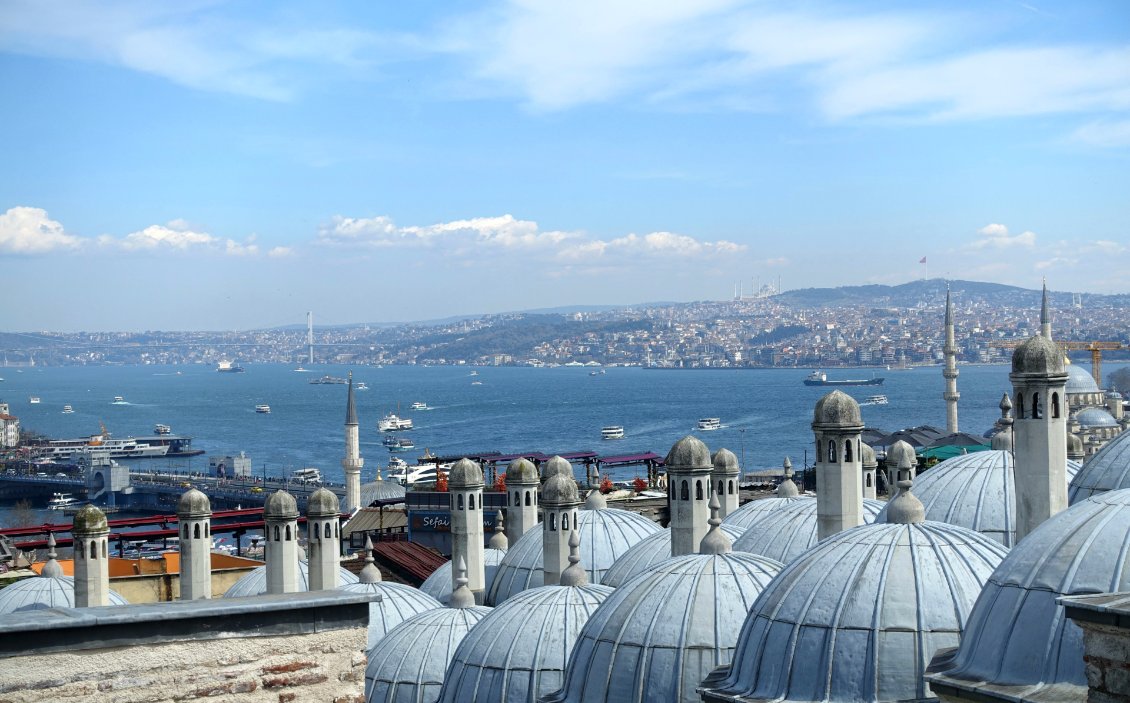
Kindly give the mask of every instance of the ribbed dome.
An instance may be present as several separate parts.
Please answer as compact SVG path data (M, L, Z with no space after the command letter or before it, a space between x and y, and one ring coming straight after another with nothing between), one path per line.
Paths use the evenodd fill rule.
M474 625L478 623L490 612L490 608L474 606L463 608L442 608L421 613L402 622L394 628L369 651L365 677L365 693L367 703L423 703L437 700L447 668L459 644Z
M1069 489L1069 501L1072 505L1093 495L1107 491L1130 488L1130 432L1123 432L1104 446L1085 463L1072 480Z
M378 594L382 597L380 601L370 602L369 611L367 651L401 622L417 614L444 607L439 601L416 588L404 584L381 581L374 583L349 583L341 586L339 590L356 593Z
M451 468L449 475L449 487L452 489L481 487L484 483L483 475L480 465L469 459L463 458L456 462Z
M938 648L954 646L982 585L1006 553L1002 546L970 530L940 523L926 522L907 524L871 524L833 535L792 563L769 585L745 620L732 666L717 672L704 682L704 701L910 701L931 697L922 679L927 665Z
M738 459L732 451L721 447L712 457L713 469L715 473L730 474L740 474L740 469Z
M561 474L573 479L573 468L571 463L567 460L559 456L553 456L543 464L543 470L544 478L548 479L554 475Z
M661 529L657 524L636 513L617 509L583 510L578 512L581 564L587 572L590 583L601 583L604 575L618 559L643 539ZM543 560L543 522L525 533L516 543L512 544L502 560L488 590L487 603L498 606L517 593L544 585Z
M290 494L282 490L279 490L269 495L265 503L264 512L264 519L287 520L297 519L299 515L295 498Z
M734 550L758 554L788 564L819 542L818 533L817 500L802 500L773 511L766 512L746 528L742 536L733 545ZM877 500L863 499L863 516L865 523L873 523L886 503Z
M72 527L73 531L86 534L103 532L108 531L108 522L104 512L92 504L87 503L74 515Z
M617 588L586 624L574 646L563 690L544 700L549 701L636 703L655 701L698 701L695 688L710 671L731 661L741 627L741 613L745 613L782 568L779 563L752 555L733 552L721 554L693 554L668 559Z
M211 515L210 502L206 494L195 488L190 488L181 495L178 501L176 509L176 513L178 517L187 518L203 518Z
M711 455L706 445L696 437L688 435L674 443L664 461L667 468L687 468L708 469L712 468Z
M224 594L223 598L254 596L266 594L266 565L254 569L234 583ZM298 563L297 591L308 591L308 562L301 558ZM338 574L338 580L340 584L358 583L358 577L343 567L339 567Z
M608 586L587 584L579 587L547 586L522 592L490 612L460 643L448 668L446 679L438 699L443 703L525 703L554 692L562 686L570 653L582 627L613 590Z
M1047 520L1017 544L991 576L970 615L961 647L938 677L957 686L987 683L1006 687L1018 696L1035 687L1065 684L1081 687L1081 697L1086 695L1082 630L1065 618L1064 609L1055 602L1062 595L1104 593L1130 590L1130 489L1100 494L1077 504Z
M1067 394L1092 393L1099 393L1100 391L1091 374L1078 365L1073 364L1067 365L1066 370L1068 377L1065 390Z
M385 502L391 500L404 500L406 493L405 488L396 482L389 480L378 480L361 485L360 502L361 507L369 506L378 501Z
M549 476L541 490L540 503L544 506L570 504L580 502L576 481L572 477L561 473L556 473Z
M837 426L848 427L863 426L859 404L852 397L839 390L833 390L818 401L815 406L813 416L813 425L836 427Z
M0 590L0 614L14 613L49 608L74 608L74 582L72 577L63 576L57 577L36 576L18 581ZM108 599L110 605L128 605L128 601L115 591L109 590Z
M448 605L453 591L452 578L452 563L449 559L427 578L420 586L420 590L444 605ZM506 551L490 548L484 548L484 565L485 577L484 582L489 585L498 571L498 567L506 555Z
M1063 353L1054 342L1041 335L1034 335L1015 348L1012 357L1012 373L1045 375L1050 374L1064 374L1064 357Z
M602 584L617 588L635 576L666 560L671 558L671 533L669 529L661 529L660 531L645 538L629 549L627 553L620 557L604 575L602 579ZM722 523L720 529L732 543L742 534L742 530Z
M774 511L801 501L815 501L815 497L811 495L798 495L794 497L777 497L752 500L741 506L734 512L728 515L723 521L723 526L728 526L736 529L743 534L745 530L765 513Z
M322 486L309 495L307 503L307 515L310 517L325 517L338 516L340 513L340 505L339 500L334 493L323 487Z
M1114 428L1120 427L1117 421L1105 408L1091 407L1082 410L1076 414L1075 419L1083 429Z
M535 484L540 482L540 478L536 467L530 460L523 458L512 460L507 467L505 476L507 485L518 483L524 483Z
M912 491L924 505L927 519L956 525L974 530L1008 547L1015 543L1016 506L1013 454L1005 450L990 450L956 456L941 462L916 477ZM1068 482L1079 470L1079 463L1068 461L1066 467ZM874 521L886 522L886 507Z

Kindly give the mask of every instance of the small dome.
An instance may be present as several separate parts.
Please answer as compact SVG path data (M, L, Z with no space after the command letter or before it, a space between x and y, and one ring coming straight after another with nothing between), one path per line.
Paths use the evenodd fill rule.
M505 478L507 485L518 483L531 484L535 484L540 482L540 478L538 474L537 468L530 460L523 458L519 458L510 462L506 469Z
M1078 365L1072 364L1066 366L1066 370L1068 377L1065 388L1065 392L1069 395L1083 393L1097 393L1101 392L1094 380L1091 374Z
M559 456L553 456L543 464L543 472L544 478L548 480L552 476L558 474L564 475L570 478L574 477L572 464L567 460Z
M787 564L818 543L817 500L810 499L797 501L775 510L765 512L748 526L741 537L733 545L734 550L758 554ZM865 523L872 523L886 504L878 500L863 499L863 516Z
M1067 453L1069 457L1073 456L1080 457L1084 454L1084 448L1082 439L1078 435L1071 433L1067 433ZM1069 476L1069 482L1073 476Z
M893 469L898 467L902 462L904 458L910 462L911 466L917 465L917 456L914 447L908 442L904 440L898 440L889 447L886 453L885 462L885 466Z
M549 476L542 488L540 502L543 506L556 505L566 505L580 502L577 485L573 477L558 473Z
M582 510L578 512L578 524L581 564L588 573L589 583L600 584L604 575L616 561L644 538L661 530L657 524L638 514L623 510L610 508L602 510ZM543 522L528 531L509 548L501 562L488 590L487 603L498 606L517 593L544 585L543 556Z
M1113 390L1107 390L1104 395L1105 399L1110 400L1122 400L1123 396L1120 392Z
M592 489L585 498L583 509L588 510L598 510L608 508L607 498L601 493L599 489Z
M226 598L243 597L262 595L266 593L266 566L261 566L252 570L229 587L222 597ZM308 562L301 558L298 563L297 591L308 591ZM358 583L358 577L343 567L338 568L338 580L340 584Z
M176 509L176 514L182 518L203 518L211 515L210 502L207 495L195 488L190 488L180 496Z
M335 494L324 487L320 487L309 495L307 503L307 513L308 517L327 517L338 516L340 513L340 505L339 500Z
M1090 407L1082 410L1076 414L1075 418L1082 429L1116 428L1120 426L1117 421L1105 408L1095 407Z
M403 701L435 701L442 686L447 668L459 644L475 624L484 619L491 609L479 606L462 608L443 608L426 611L405 620L395 627L368 652L368 662L365 674L365 698L368 703Z
M639 574L666 560L671 558L671 530L662 528L660 531L650 535L637 543L616 561L602 578L602 584L617 588ZM720 528L732 542L738 539L743 531L733 526L722 524Z
M562 687L570 653L582 627L613 590L608 586L587 584L579 587L549 586L523 591L490 612L460 643L449 666L439 701L443 703L473 703L477 701L533 701Z
M871 446L865 443L861 443L860 448L860 457L861 463L864 468L878 468L878 463L875 451Z
M0 614L14 613L49 608L74 608L74 582L72 577L63 576L57 577L38 576L20 580L0 590ZM115 591L110 590L108 596L109 605L128 605L128 601Z
M961 647L937 676L940 681L963 688L993 684L996 691L1026 699L1026 690L1064 684L1079 686L1085 699L1087 683L1084 670L1082 629L1068 620L1056 599L1065 595L1105 593L1130 590L1130 490L1109 491L1081 502L1045 521L1017 544L991 575L968 619Z
M1107 491L1130 488L1130 432L1123 432L1106 444L1085 463L1072 480L1069 490L1069 501L1072 505L1094 495Z
M264 509L264 519L285 520L296 520L299 516L296 500L292 495L282 490L279 490L267 497Z
M451 468L449 475L449 489L471 489L483 486L484 482L483 475L481 468L477 463L469 459L463 458L456 462Z
M1015 348L1012 357L1012 374L1032 374L1043 375L1064 373L1064 354L1055 343L1040 334L1030 337Z
M92 504L87 503L74 515L72 528L74 532L85 534L108 532L109 528L107 519L104 512Z
M740 469L738 460L735 454L731 451L721 447L712 457L713 469L714 473L730 475L736 475L740 473Z
M1014 466L1012 452L1004 450L990 450L955 456L941 462L921 473L914 479L913 492L926 508L926 519L955 525L974 530L1009 548L1015 543L1016 503ZM1068 482L1079 470L1079 464L1068 460L1066 468ZM876 522L886 522L886 508L876 517Z
M831 536L787 566L768 587L746 617L731 667L718 671L703 682L703 700L874 701L912 701L932 698L922 676L937 649L956 645L979 590L1007 552L1000 545L972 531L936 522L905 524L873 524L851 529Z
M452 571L452 563L449 559L427 578L420 586L420 590L438 601L445 606L449 604L453 590ZM491 548L484 548L484 568L485 574L484 583L490 586L507 551Z
M386 503L391 500L404 500L406 493L405 488L395 481L387 480L378 480L362 484L360 494L360 505L364 507L369 506L378 501Z
M735 613L746 613L782 568L779 563L749 554L727 553L723 554L693 554L668 559L632 579L614 591L584 626L572 653L563 689L543 700L554 703L606 701L610 703L654 701L697 701L695 690L707 673L731 660L742 625Z
M664 461L668 470L675 469L709 469L713 467L709 450L705 444L695 436L687 435L675 443L670 450Z
M815 406L813 416L813 426L838 427L862 427L863 424L859 404L850 396L839 390L833 390L818 401Z
M404 584L388 582L343 584L338 590L356 593L376 593L382 595L380 600L369 603L368 640L365 649L369 650L391 630L405 620L417 614L444 607L439 601L416 588Z

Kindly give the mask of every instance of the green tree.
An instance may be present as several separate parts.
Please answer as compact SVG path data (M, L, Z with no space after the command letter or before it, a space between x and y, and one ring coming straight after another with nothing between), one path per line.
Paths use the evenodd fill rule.
M1130 367L1125 368L1121 368L1113 372L1108 375L1108 386L1112 389L1124 394L1130 393Z

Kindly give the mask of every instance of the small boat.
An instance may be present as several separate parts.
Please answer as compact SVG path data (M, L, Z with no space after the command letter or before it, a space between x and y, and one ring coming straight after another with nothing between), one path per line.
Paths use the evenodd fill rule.
M121 396L115 396L111 404L116 405L128 405L129 403Z
M232 373L240 373L244 372L244 369L230 361L226 360L222 360L218 362L216 370L217 372Z
M828 380L826 374L821 371L814 371L802 382L807 386L859 386L882 385L885 379L881 377L866 379Z
M255 407L255 412L262 414L271 414L271 409L268 404L257 404Z
M388 460L387 469L390 473L400 471L402 472L408 465L406 461L399 457L393 456Z
M391 442L385 442L386 449L391 452L401 452L410 450L415 448L415 444L411 439L405 438L399 438L390 443Z
M80 502L70 494L64 493L54 493L52 498L48 502L47 507L51 510L63 510L70 506L76 505Z
M325 375L319 378L312 380L308 383L316 385L345 385L349 383L348 379L340 377L336 377L331 375Z
M411 408L413 410L418 410L422 411L430 409L426 402L421 402L417 401L417 402L412 403Z
M73 407L70 405L64 405L62 412L64 414L73 414L74 412Z
M702 431L712 431L720 429L722 427L720 418L714 417L712 418L703 418L698 420L697 428Z
M872 395L867 397L863 404L864 405L887 405L889 402L887 396L879 394L880 395Z
M394 413L389 413L378 421L378 430L382 432L402 431L413 429L413 421L409 418L401 418Z
M292 471L291 476L291 480L303 483L309 483L320 484L322 480L319 468L308 467Z
M470 374L470 376L477 376L479 375L477 371L476 370L472 370Z
M304 367L300 366L299 366L293 370L296 372L307 372L307 371Z
M171 426L164 424L159 423L154 425L154 430L153 430L156 435L167 435L171 434Z
M355 390L362 391L370 390L365 382L358 381L355 385Z
M32 404L40 404L41 400L40 397L35 396L31 396L30 398L29 396L29 403Z
M483 385L481 381L477 381L477 380L471 382L471 385Z
M606 440L620 439L624 438L624 428L621 426L607 426L602 428L601 433L601 439Z

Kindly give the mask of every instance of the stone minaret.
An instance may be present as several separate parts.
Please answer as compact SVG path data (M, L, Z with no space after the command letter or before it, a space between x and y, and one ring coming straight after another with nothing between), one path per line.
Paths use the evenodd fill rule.
M1044 521L1067 507L1066 471L1067 449L1067 414L1065 387L1068 376L1065 369L1063 353L1049 337L1042 334L1029 338L1014 351L1010 376L1016 413L1013 425L1017 511L1016 536L1018 541Z
M509 464L506 471L506 486L509 497L509 506L506 512L506 533L509 544L515 544L527 532L536 526L538 521L538 490L540 483L538 471L532 462L524 458L519 458Z
M299 588L298 563L298 531L297 522L299 514L294 496L280 489L268 497L264 508L266 577L266 593L271 594L298 592Z
M1040 334L1048 340L1052 340L1051 322L1051 316L1048 301L1048 293L1045 279L1042 288L1041 313L1040 316Z
M665 460L668 477L668 491L671 538L671 553L672 557L697 553L708 528L712 464L709 450L704 443L695 437L688 435L674 444Z
M861 443L860 447L862 455L861 459L862 471L862 486L864 499L877 499L877 474L878 464L875 452L868 444Z
M180 552L180 600L206 599L211 598L211 550L210 519L212 514L208 497L198 489L192 488L182 494L178 502L176 511L180 528L179 548Z
M719 498L720 507L719 516L724 518L738 509L739 498L738 487L740 476L740 470L737 458L729 449L722 448L717 451L712 458L713 469L712 478L714 489Z
M73 518L72 536L74 543L74 594L76 607L88 607L109 605L108 537L109 529L105 513L91 504L87 504Z
M345 503L345 512L352 513L360 507L360 476L364 461L360 455L359 444L359 425L356 411L352 377L350 371L347 398L347 411L345 423L345 455L342 461L342 465L345 475L346 490Z
M580 530L578 524L581 502L576 482L573 478L562 472L555 472L548 477L542 489L542 506L544 514L543 531L543 585L556 585L560 583L562 574L568 566L569 544L570 535L574 529Z
M340 548L339 500L335 494L323 487L316 490L309 497L307 505L308 579L308 591L331 590L338 588L338 575Z
M954 321L953 310L950 292L947 285L945 316L945 343L944 347L945 363L943 374L946 388L943 397L946 403L946 423L947 433L953 434L958 432L958 402L960 395L957 389L957 380L959 373L956 367L956 360L957 348L955 342Z
M487 586L485 582L484 531L484 516L482 502L484 482L481 466L465 457L454 464L449 475L449 485L451 512L452 563L465 562L467 572L466 576L468 587L480 604ZM453 590L458 586L453 577Z
M863 524L862 501L862 470L860 448L863 424L858 403L842 391L836 390L823 397L815 406L812 425L816 446L816 464L818 537L822 540L833 534Z

